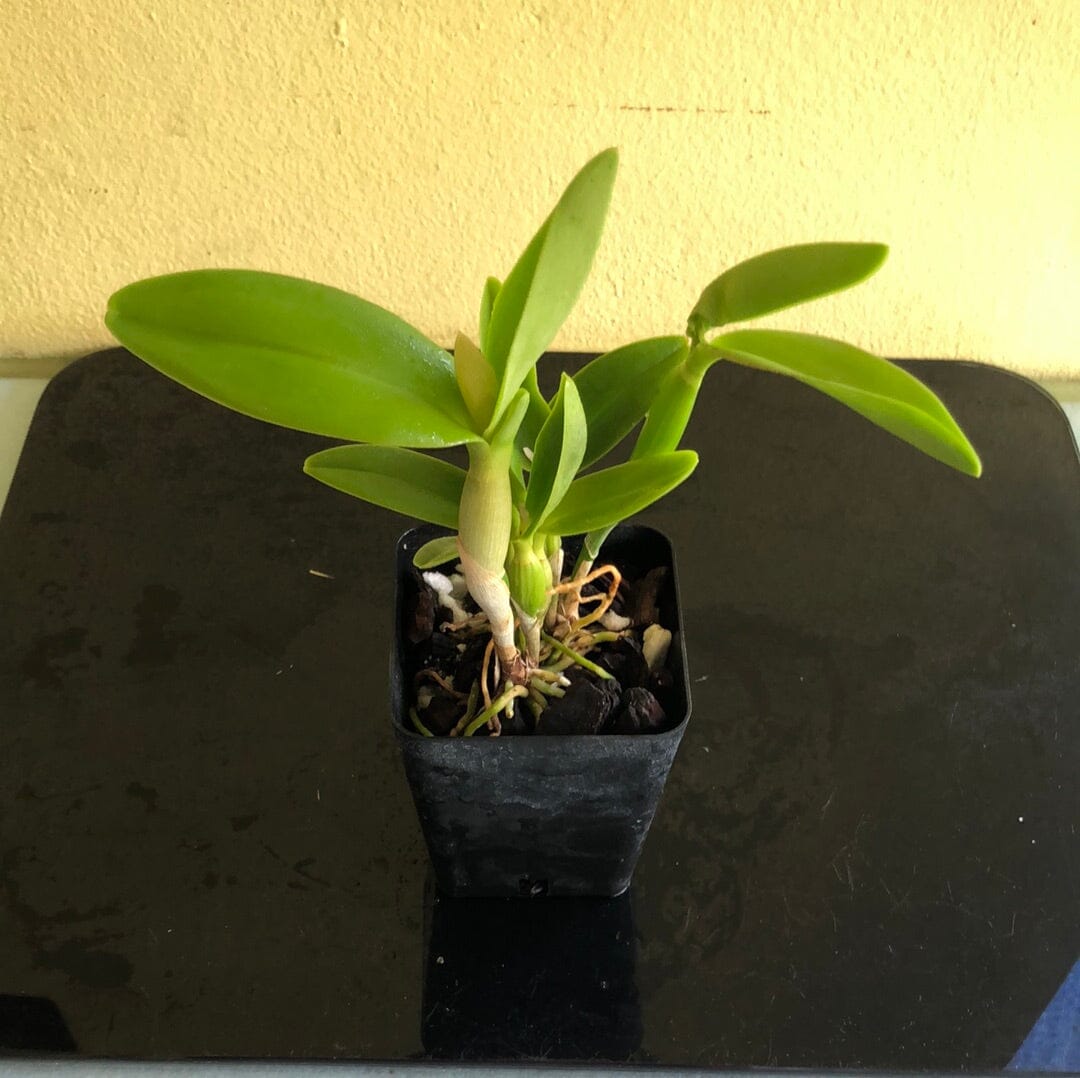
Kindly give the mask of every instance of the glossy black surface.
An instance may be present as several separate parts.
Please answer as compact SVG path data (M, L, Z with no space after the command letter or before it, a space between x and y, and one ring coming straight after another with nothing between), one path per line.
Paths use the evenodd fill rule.
M1024 380L971 365L920 364L917 371L945 396L982 453L987 472L978 483L954 474L794 383L733 368L714 367L686 443L703 453L697 474L644 519L673 536L680 572L695 711L629 894L615 903L574 901L561 921L555 904L434 902L422 841L386 716L394 541L406 522L320 487L299 472L302 457L326 443L225 413L115 351L85 360L57 378L41 404L0 525L0 994L49 1000L38 1024L89 1055L415 1058L531 1055L731 1066L994 1068L1004 1066L1080 952L1080 836L1080 485L1073 437L1057 406Z

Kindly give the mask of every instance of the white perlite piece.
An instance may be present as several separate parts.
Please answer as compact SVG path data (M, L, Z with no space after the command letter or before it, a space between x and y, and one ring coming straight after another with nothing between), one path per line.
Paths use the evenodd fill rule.
M659 669L665 664L672 639L672 633L658 624L652 624L644 630L642 651L651 673Z
M450 575L451 591L452 596L460 602L463 601L467 593L467 584L463 572L455 572Z
M460 603L459 596L455 595L455 588L453 580L441 573L433 571L423 572L423 579L436 593L441 604L450 610L454 622L466 621L469 616ZM462 588L462 597L465 592Z
M629 618L619 614L610 609L600 618L600 623L607 631L621 632L630 626L631 622Z

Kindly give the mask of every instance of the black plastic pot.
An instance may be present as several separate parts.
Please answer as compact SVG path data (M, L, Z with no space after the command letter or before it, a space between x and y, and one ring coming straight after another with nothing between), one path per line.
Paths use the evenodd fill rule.
M665 625L674 628L669 663L674 682L666 704L671 727L658 734L425 738L408 726L408 662L401 631L405 586L414 553L426 542L446 530L430 526L415 528L401 537L397 549L396 635L391 658L391 712L407 775L440 890L451 896L619 895L627 889L691 711L674 554L667 538L655 529L634 525L617 527L605 544L602 558L622 568L633 564L643 570L665 564L670 570L660 609Z

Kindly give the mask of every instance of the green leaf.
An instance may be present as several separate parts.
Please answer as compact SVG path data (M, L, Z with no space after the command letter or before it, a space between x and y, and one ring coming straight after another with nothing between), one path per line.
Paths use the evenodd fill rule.
M708 346L697 345L690 354L688 360L669 373L659 388L653 402L650 406L645 423L636 438L631 455L632 459L673 451L678 448L693 413L704 376L711 363L701 363L698 358L699 350Z
M816 243L786 247L770 251L744 261L726 271L704 289L691 314L688 334L697 341L703 331L734 322L749 320L851 287L873 274L883 263L888 253L888 246L874 243Z
M456 562L459 557L456 535L437 537L422 545L413 557L413 565L420 570L434 569L450 562Z
M435 449L478 440L455 381L452 360L444 350L394 315L349 293L301 279L244 270L201 270L147 279L123 288L111 297L105 323L120 342L149 364L189 388L246 415L283 426L349 440Z
M509 447L511 451L516 443L516 438L530 405L529 393L523 388L516 391L503 415L487 432L487 444L493 448L502 448Z
M580 477L572 483L566 495L545 521L545 531L555 534L566 535L592 531L614 524L642 510L676 487L692 473L698 462L698 455L694 451L682 450L632 461Z
M526 486L522 471L513 461L510 470L511 499L515 508L515 512L518 512L518 508L524 505L526 493Z
M466 474L464 470L439 459L407 449L368 445L347 445L324 450L308 458L303 465L305 472L328 486L380 506L418 519L456 529L458 525L458 510Z
M551 409L538 386L536 368L532 367L526 377L524 387L529 393L529 406L515 439L514 456L515 467L522 472L531 468L531 463L522 451L527 447L531 453L536 444L540 431L550 415Z
M973 447L939 398L911 374L886 360L841 341L794 332L762 330L742 330L724 334L709 343L722 357L746 366L787 375L830 396L930 456L966 474L976 477L981 474L981 462Z
M618 163L616 150L610 148L594 158L577 174L503 283L494 304L488 329L486 353L500 380L495 413L497 417L530 369L550 344L570 312L586 280L600 240Z
M579 392L587 423L588 444L581 467L586 467L601 458L623 439L652 407L664 382L686 357L688 346L684 336L669 336L638 341L606 353L594 359L573 377Z
M454 349L453 359L456 381L476 430L482 432L490 421L496 394L496 384L494 372L481 351L463 333L458 333Z
M533 534L542 523L550 509L562 500L580 467L588 439L585 414L574 381L563 373L553 408L537 439L528 484L525 506L528 516L527 536Z
M501 287L501 283L496 277L488 277L482 294L479 323L479 339L481 351L486 354L488 350L488 334L491 316L495 301Z

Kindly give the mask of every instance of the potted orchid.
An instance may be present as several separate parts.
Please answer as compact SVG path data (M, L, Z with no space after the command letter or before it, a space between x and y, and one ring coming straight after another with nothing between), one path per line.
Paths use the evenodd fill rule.
M691 476L699 458L680 444L704 378L714 363L729 362L797 378L953 468L977 477L979 457L940 400L908 372L853 345L822 337L770 329L726 328L857 284L880 268L888 249L877 243L823 243L774 250L729 268L703 290L682 333L628 343L595 358L545 396L536 369L582 289L599 245L617 168L617 153L606 149L578 172L507 276L484 284L476 337L459 333L451 354L390 312L343 291L300 279L244 270L200 270L147 279L123 288L110 299L106 323L121 343L167 376L245 415L342 441L303 462L308 475L346 493L428 524L398 544L398 630L391 670L393 721L440 884L452 894L618 893L626 887L690 711L672 552L659 533L619 526ZM630 440L628 460L605 465L606 456ZM467 457L460 464L439 453L455 447ZM636 580L620 570L620 561L638 565Z

